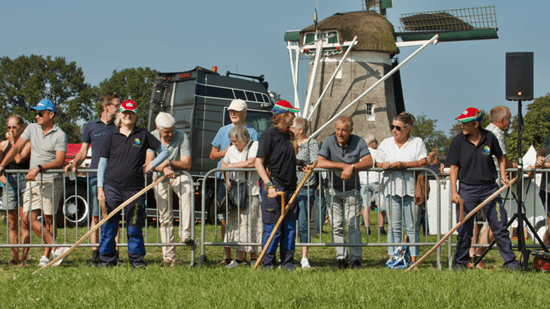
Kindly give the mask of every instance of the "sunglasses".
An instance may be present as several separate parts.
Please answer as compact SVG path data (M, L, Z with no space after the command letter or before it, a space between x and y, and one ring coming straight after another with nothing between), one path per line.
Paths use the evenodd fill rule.
M390 129L393 130L394 128L398 131L401 131L402 127L394 125L390 125Z
M45 114L45 112L36 112L35 115L41 117L43 117Z

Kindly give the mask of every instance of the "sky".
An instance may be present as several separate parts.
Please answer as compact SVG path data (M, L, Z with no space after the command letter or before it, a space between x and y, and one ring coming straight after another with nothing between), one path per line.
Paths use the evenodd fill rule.
M83 68L87 83L95 85L110 77L114 71L127 68L148 67L163 72L186 71L198 66L209 68L216 65L222 75L226 70L247 75L264 75L271 91L275 91L292 103L294 98L289 59L284 38L285 31L302 29L312 24L316 2L319 21L336 13L362 10L361 0L289 0L267 1L262 0L204 1L179 0L175 1L120 1L116 0L106 1L30 1L4 1L0 15L0 57L16 58L22 55L61 56ZM502 105L510 107L513 115L517 114L518 102L505 100L505 52L534 52L534 98L548 94L550 60L547 56L550 46L548 38L550 1L484 0L439 1L417 0L393 0L393 8L387 10L387 17L398 32L400 14L451 9L495 6L499 39L493 40L439 43L428 47L401 68L401 74L406 110L415 115L425 114L428 118L438 120L436 128L448 134L458 115L469 106L489 111L493 106ZM299 79L301 102L305 98L307 75L306 71ZM415 51L416 47L405 47L398 56L401 61ZM526 106L533 101L523 102L523 114ZM301 68L307 67L307 61L301 61Z

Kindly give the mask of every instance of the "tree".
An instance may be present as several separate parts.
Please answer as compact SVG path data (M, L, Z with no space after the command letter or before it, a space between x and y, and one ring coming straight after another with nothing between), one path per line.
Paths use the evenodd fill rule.
M147 67L145 68L138 67L138 68L125 69L119 72L115 69L110 79L106 79L100 83L97 94L99 96L107 92L112 92L117 94L121 97L121 101L130 99L137 103L138 114L141 119L142 123L147 121L149 104L150 103L153 84L156 72ZM96 110L99 114L101 108L99 104L96 106Z
M550 123L546 120L550 115L550 94L546 94L546 96L537 98L533 103L527 105L527 111L524 117L524 130L522 136L522 156L526 153L530 146L533 145L538 150L542 145L547 134L550 130ZM512 127L512 131L509 136L506 137L507 153L507 157L512 161L516 161L518 153L517 148L518 130L517 115L513 118Z
M80 129L77 123L90 120L94 114L91 102L94 92L90 85L85 82L83 71L75 62L67 63L64 57L57 57L53 60L51 56L45 57L32 55L30 56L21 56L13 60L8 57L0 58L0 103L3 108L0 111L0 117L4 119L13 114L20 114L30 122L34 122L34 113L30 108L34 106L42 99L46 98L52 100L58 112L55 121L67 135L70 142L78 142L80 138ZM5 132L5 121L0 121L0 132Z
M281 95L278 93L274 91L269 91L271 97L275 103L279 101L280 99L281 101Z
M426 115L422 114L417 116L413 126L412 135L422 138L429 153L435 149L438 149L442 154L446 154L447 138L443 131L434 129L438 120L432 119L428 119Z

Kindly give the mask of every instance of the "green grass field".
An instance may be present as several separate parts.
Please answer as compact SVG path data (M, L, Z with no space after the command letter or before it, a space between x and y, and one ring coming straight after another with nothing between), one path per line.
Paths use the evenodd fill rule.
M495 249L483 261L493 269L487 270L448 271L447 246L443 247L442 264L445 270L437 271L435 253L416 270L406 273L385 268L387 257L386 247L368 247L363 249L363 268L359 270L339 270L332 267L334 263L334 249L330 247L315 247L310 249L311 270L303 270L298 267L293 273L281 270L269 271L253 270L247 266L231 269L216 265L223 256L223 247L210 246L205 250L209 261L200 267L189 268L191 247L177 247L177 257L184 262L183 266L171 268L161 266L162 256L160 247L147 247L147 268L134 270L127 265L109 268L87 267L91 255L90 248L78 248L69 255L62 266L39 270L37 264L42 252L40 248L31 248L28 268L14 267L4 267L0 274L0 284L5 292L0 295L0 307L11 308L76 308L80 307L107 308L149 307L160 308L186 307L193 308L367 308L479 308L483 307L506 308L514 306L546 308L550 303L546 295L549 279L545 273L527 272L510 273L502 269L502 260ZM59 229L58 242L67 237L68 243L76 241L76 229L68 229L66 237ZM0 262L5 263L12 258L8 248L0 250ZM150 226L147 233L149 242L157 242L156 228ZM207 240L213 240L214 226L206 226ZM0 224L0 239L6 239L6 226ZM126 248L121 247L121 257L127 262ZM301 256L298 247L295 256L298 265ZM85 227L78 230L79 237L85 234ZM421 254L427 252L430 247L421 247ZM197 224L196 235L200 235L200 225ZM196 263L201 250L197 246ZM432 235L428 241L437 241ZM371 236L378 239L376 233Z

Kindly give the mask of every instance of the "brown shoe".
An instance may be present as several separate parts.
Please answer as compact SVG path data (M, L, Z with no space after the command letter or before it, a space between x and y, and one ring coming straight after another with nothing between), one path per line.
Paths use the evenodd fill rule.
M487 268L485 264L481 261L475 266L475 268L476 270L485 269ZM470 269L474 269L474 263L470 262L469 262L467 266Z
M220 265L226 265L230 264L232 260L230 259L232 258L226 258L224 259L217 264Z
M173 259L171 262L170 267L181 266L183 264L181 260L177 259Z

